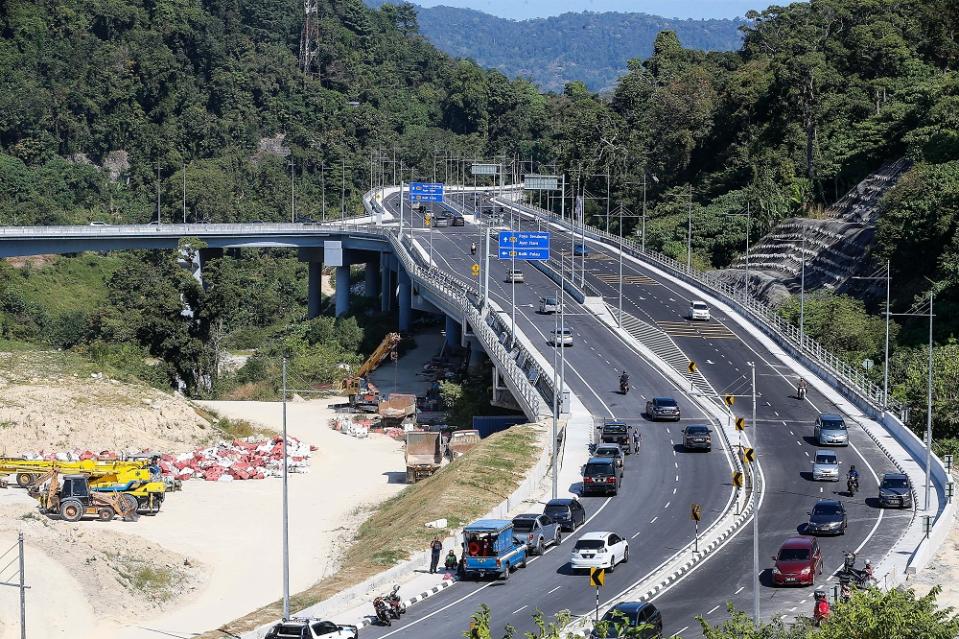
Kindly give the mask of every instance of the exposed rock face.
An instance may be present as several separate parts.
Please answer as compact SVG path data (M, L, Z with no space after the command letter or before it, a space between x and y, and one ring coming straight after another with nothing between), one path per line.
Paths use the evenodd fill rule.
M860 281L850 279L870 268L869 253L873 242L881 198L910 166L906 160L901 159L885 165L862 181L828 209L824 219L792 218L782 221L749 250L749 284L751 293L774 305L782 303L800 291L805 270L805 288L807 292L823 289L842 292L854 287L863 292ZM742 255L730 268L718 271L720 278L741 288L746 276L746 256Z

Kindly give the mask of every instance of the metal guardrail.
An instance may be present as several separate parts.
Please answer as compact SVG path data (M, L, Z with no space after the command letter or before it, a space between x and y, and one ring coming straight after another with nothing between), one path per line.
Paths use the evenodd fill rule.
M684 264L672 258L649 250L643 251L640 245L627 238L621 239L596 227L586 225L586 237L614 245L625 253L658 265L677 277L691 281L738 307L747 315L776 333L800 352L814 360L861 397L878 409L886 409L901 412L903 406L890 398L887 405L883 407L883 389L862 372L822 346L819 342L805 334L800 335L800 329L783 318L769 305L747 294L742 290L723 281L715 275L694 268L688 273ZM531 215L544 217L555 223L570 229L570 224L553 213L535 206L512 201L503 203L523 209Z

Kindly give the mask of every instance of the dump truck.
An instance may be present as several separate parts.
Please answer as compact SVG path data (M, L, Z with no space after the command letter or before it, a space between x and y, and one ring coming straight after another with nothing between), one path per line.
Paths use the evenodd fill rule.
M41 512L48 514L58 515L66 521L75 522L86 516L93 516L102 521L110 521L119 514L126 521L135 521L138 517L138 499L129 493L113 492L99 492L92 490L87 476L81 474L63 475L61 482L61 475L55 468L40 477L28 488L29 494L38 500Z
M380 396L378 388L368 380L368 375L374 371L388 355L394 354L401 339L399 333L388 333L370 356L363 363L356 372L345 379L343 383L343 388L349 400L350 405L355 409L367 412L377 412L380 401Z
M429 477L439 469L442 463L443 457L441 434L437 432L410 431L406 435L406 480L410 485L421 479Z
M84 460L72 461L48 460L27 460L12 458L0 458L0 475L15 474L17 485L28 488L48 480L52 472L67 475L82 475L87 478L87 484L91 493L118 493L129 494L135 500L137 509L150 513L155 513L159 511L165 496L166 486L158 468L148 459L117 461Z
M379 401L378 412L381 418L381 422L383 426L398 426L408 423L415 426L416 420L416 396L412 394L396 393L391 393L387 399Z
M465 430L453 431L450 436L447 446L450 458L454 459L464 454L478 445L482 439L478 430L469 429Z

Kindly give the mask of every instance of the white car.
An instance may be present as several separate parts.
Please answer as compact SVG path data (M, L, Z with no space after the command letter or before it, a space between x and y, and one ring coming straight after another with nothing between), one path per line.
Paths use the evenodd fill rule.
M358 639L358 627L354 625L340 624L315 618L294 618L278 623L266 634L265 639L320 639Z
M709 308L703 301L692 301L690 305L689 313L688 317L690 320L709 321L711 317Z
M572 569L604 568L609 572L613 572L617 563L628 562L629 554L628 542L615 533L608 532L592 532L582 535L577 541L571 553L570 564Z
M573 346L573 341L572 330L568 328L558 329L550 331L550 343L554 346Z

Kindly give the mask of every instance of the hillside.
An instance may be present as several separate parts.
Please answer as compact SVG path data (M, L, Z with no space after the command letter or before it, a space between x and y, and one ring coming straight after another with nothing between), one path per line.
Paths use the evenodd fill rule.
M485 67L499 70L509 77L528 77L544 91L561 91L569 81L581 81L592 91L612 89L619 77L626 73L626 61L635 58L645 59L652 54L654 40L660 31L671 30L686 48L710 51L737 50L743 42L739 28L744 22L740 20L679 20L639 13L596 12L566 13L554 17L516 21L502 18L471 9L436 6L416 8L421 33L441 50L455 57L470 58ZM370 5L384 4L376 0L367 0Z

